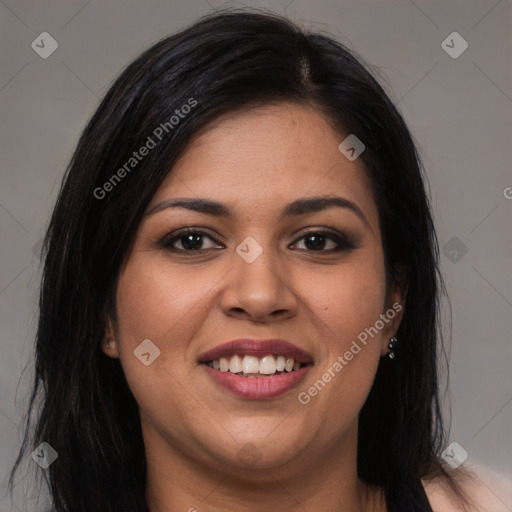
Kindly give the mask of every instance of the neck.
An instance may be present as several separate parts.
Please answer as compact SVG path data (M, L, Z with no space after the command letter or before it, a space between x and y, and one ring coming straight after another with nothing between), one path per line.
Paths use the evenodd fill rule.
M335 445L319 451L316 447L310 451L305 451L279 467L263 468L254 467L245 469L229 465L217 460L196 459L165 440L154 431L148 436L150 427L146 424L143 428L148 469L147 474L146 499L150 512L201 512L207 510L211 512L224 512L228 510L263 512L274 510L289 512L308 510L335 510L341 512L382 512L386 510L381 493L368 488L358 479L356 466L357 448L357 424Z

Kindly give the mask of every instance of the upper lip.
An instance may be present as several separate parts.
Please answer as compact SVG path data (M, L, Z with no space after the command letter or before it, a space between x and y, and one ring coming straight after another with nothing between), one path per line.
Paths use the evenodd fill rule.
M282 339L265 339L259 340L252 338L244 338L230 341L217 346L199 355L198 362L203 363L223 357L235 355L250 355L258 357L262 357L268 355L280 355L294 359L294 361L304 364L308 364L313 362L313 358L311 354L287 341Z

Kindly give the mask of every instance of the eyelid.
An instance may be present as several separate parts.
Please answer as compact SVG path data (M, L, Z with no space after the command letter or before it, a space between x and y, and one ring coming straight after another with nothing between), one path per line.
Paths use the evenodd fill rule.
M292 244L296 243L309 235L313 235L317 234L323 237L332 239L338 246L336 249L332 249L331 251L340 251L344 249L353 249L357 247L357 240L352 236L340 231L325 227L310 227L303 231L297 236ZM314 252L331 252L329 251L311 251Z
M163 237L158 243L162 247L169 250L174 250L177 252L194 252L198 253L202 250L194 251L186 251L179 249L175 249L171 246L177 241L188 234L198 235L209 238L217 245L223 245L216 240L215 236L208 232L206 229L197 227L189 226L190 227L183 228L168 234ZM201 249L204 251L209 249Z

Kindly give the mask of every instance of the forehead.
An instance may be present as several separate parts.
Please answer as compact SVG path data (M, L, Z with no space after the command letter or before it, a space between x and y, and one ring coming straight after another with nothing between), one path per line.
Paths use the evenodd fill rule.
M337 148L345 136L334 129L320 112L309 106L284 103L235 112L218 119L190 143L155 195L149 207L171 197L195 197L214 198L242 211L244 207L267 207L290 202L301 197L337 194L359 203L366 210L370 220L377 215L370 186L362 161L358 159L350 162Z

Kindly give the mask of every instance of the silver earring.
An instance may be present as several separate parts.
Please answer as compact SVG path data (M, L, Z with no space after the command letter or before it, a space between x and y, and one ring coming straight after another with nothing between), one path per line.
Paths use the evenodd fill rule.
M394 359L396 357L394 351L393 353L393 349L398 341L396 337L394 335L390 340L388 346L389 350L390 348L390 354L389 352L388 356L390 359Z
M108 341L105 345L106 348L110 348L110 345Z

